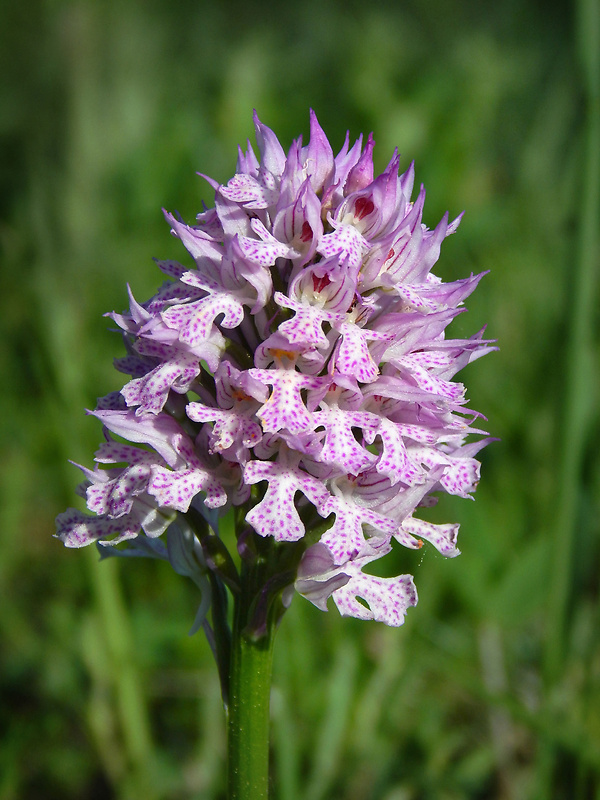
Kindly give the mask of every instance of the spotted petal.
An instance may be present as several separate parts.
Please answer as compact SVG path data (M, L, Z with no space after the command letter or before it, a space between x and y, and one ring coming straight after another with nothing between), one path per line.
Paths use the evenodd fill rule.
M304 536L305 528L299 516L294 500L296 494L299 490L315 504L324 498L327 492L319 481L301 470L280 463L252 461L244 467L244 482L251 484L266 480L268 484L267 492L261 502L252 508L246 516L246 520L262 536L272 536L278 541L296 541Z
M343 616L351 616L359 619L380 621L390 626L397 627L402 625L408 608L416 605L418 598L412 575L402 575L392 578L381 578L362 572L362 567L381 556L377 553L344 564L343 570L349 577L349 581L342 587L333 592L334 602ZM359 597L367 602L368 607L361 603Z
M276 432L285 429L294 435L314 430L314 422L303 401L300 393L302 389L315 389L320 387L323 382L328 382L327 378L313 378L293 370L277 369L272 370L258 369L250 369L249 373L252 377L273 387L271 395L265 404L256 412L262 423L263 432Z

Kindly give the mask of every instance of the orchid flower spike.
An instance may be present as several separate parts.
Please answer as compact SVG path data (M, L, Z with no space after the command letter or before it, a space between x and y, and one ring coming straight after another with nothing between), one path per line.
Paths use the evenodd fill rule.
M166 212L168 226L187 251L186 263L157 262L167 279L151 299L139 304L130 292L130 311L108 315L123 331L129 352L115 366L130 377L121 392L101 399L93 415L103 423L106 439L96 453L94 470L81 467L85 480L81 488L92 516L70 508L57 518L57 535L68 548L99 542L103 547L164 534L179 516L204 519L215 535L218 517L234 507L245 528L296 553L289 584L323 610L330 596L342 614L398 626L418 597L411 575L379 578L363 570L398 545L417 550L427 542L445 556L457 556L457 524L432 524L419 515L442 492L470 499L479 481L478 451L492 440L474 424L480 415L467 409L464 385L453 378L465 365L496 348L479 332L469 338L449 339L444 334L483 275L445 283L433 273L444 239L456 231L461 217L449 222L447 214L432 231L422 223L424 188L413 198L414 166L399 174L397 153L382 174L374 177L372 135L349 146L349 136L337 156L311 110L309 144L294 141L287 154L274 133L254 115L258 151L240 150L236 173L224 186L210 180L215 192L214 207L202 211L191 225ZM189 558L199 576L216 566L188 545Z

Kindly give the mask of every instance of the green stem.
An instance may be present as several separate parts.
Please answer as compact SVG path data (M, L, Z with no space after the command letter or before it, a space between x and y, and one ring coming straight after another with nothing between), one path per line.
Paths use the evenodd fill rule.
M228 800L267 800L269 793L269 748L270 702L274 625L268 623L266 635L256 639L244 632L247 623L252 594L251 590L252 576L249 570L247 575L242 574L242 594L236 598L233 629L229 685L228 726Z

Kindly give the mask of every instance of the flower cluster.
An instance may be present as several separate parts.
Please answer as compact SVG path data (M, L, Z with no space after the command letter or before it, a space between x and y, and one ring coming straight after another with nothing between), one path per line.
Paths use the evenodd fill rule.
M254 117L259 158L250 145L239 153L236 173L225 186L207 178L215 192L215 206L200 213L192 226L166 212L172 234L180 239L194 262L192 268L170 261L157 263L168 279L150 300L140 305L131 294L129 312L109 315L123 331L129 353L115 365L131 378L120 392L101 399L94 414L104 425L106 437L82 486L92 517L71 508L57 519L58 537L69 547L161 536L176 518L193 510L213 519L233 506L241 508L245 521L258 535L286 543L303 542L303 555L296 574L296 589L324 610L330 595L342 614L399 625L418 597L410 575L381 579L362 569L391 551L393 540L414 550L427 541L445 556L456 556L457 524L432 524L415 516L416 508L434 504L437 491L468 498L478 484L479 464L474 456L490 439L466 442L478 414L466 411L464 385L451 379L459 369L493 348L479 333L467 339L446 339L444 332L482 276L444 283L432 273L443 239L457 229L460 217L449 224L447 214L433 231L422 224L424 189L412 200L414 166L399 176L397 152L381 175L374 177L372 135L349 146L349 137L336 157L313 112L308 145L296 139L286 155L274 132Z

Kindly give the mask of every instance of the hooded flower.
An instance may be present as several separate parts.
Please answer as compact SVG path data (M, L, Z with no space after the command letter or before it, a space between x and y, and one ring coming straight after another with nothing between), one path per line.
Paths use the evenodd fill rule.
M433 273L443 240L457 229L460 217L449 223L447 214L432 231L422 223L424 188L413 201L414 166L400 174L397 152L381 175L373 177L373 136L345 144L336 156L312 111L308 145L297 139L286 154L273 131L254 117L258 150L240 150L235 175L223 186L207 178L215 191L214 208L202 211L192 225L166 213L171 230L188 252L187 263L158 262L168 281L143 305L131 296L129 312L109 315L124 332L129 354L116 365L131 376L118 399L105 399L94 413L104 424L108 441L98 450L95 470L82 469L87 481L82 485L92 517L71 509L57 518L58 537L71 548L97 541L109 545L138 536L159 537L176 517L200 512L209 520L233 507L258 536L301 549L295 588L322 609L330 596L342 614L398 626L418 597L410 574L382 579L362 570L398 545L418 550L426 541L446 556L456 556L457 524L435 525L420 518L420 508L434 503L440 491L470 498L480 477L476 453L491 440L473 424L480 414L466 409L465 388L453 378L462 367L494 348L481 331L468 339L448 339L445 332L482 276L445 283Z

